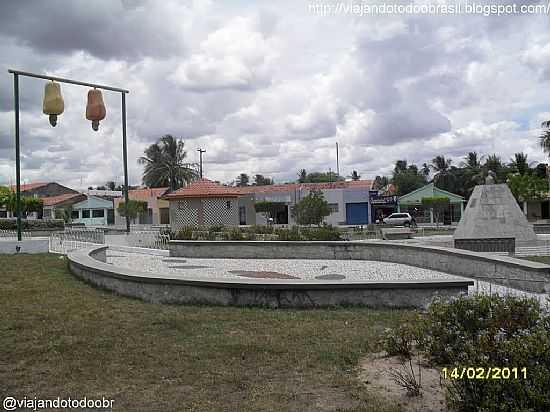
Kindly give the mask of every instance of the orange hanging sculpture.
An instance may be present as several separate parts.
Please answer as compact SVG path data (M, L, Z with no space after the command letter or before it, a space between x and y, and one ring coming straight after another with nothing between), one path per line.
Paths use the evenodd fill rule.
M52 126L55 127L57 123L57 116L63 113L64 109L64 102L62 97L59 83L51 81L45 85L44 99L43 102L43 113L49 115L49 121Z
M92 122L92 130L97 131L99 127L99 121L104 119L106 115L106 109L103 100L101 90L93 89L88 92L86 112L86 119L91 120Z

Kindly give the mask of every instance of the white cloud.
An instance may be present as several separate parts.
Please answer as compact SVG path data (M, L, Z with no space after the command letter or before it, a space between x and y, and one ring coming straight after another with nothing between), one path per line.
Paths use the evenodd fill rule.
M293 1L259 5L197 1L185 4L178 1L144 2L102 3L110 12L90 11L84 2L75 1L61 11L62 21L49 19L43 8L31 2L13 2L0 5L0 51L4 73L8 66L125 87L131 91L127 98L130 179L133 184L140 183L141 169L136 160L147 146L166 133L185 138L190 161L198 161L197 147L208 150L204 157L206 176L228 182L241 172L269 174L279 181L294 179L298 170L335 170L334 142L339 141L341 174L349 175L354 168L365 178L389 172L397 158L421 164L441 153L458 161L467 151L497 152L505 159L522 150L533 160L545 160L536 138L541 122L550 118L548 89L550 78L550 31L546 15L508 19L467 17L399 16L383 17L315 16ZM122 180L120 95L105 92L108 115L97 134L83 117L86 89L63 84L66 110L53 130L41 112L43 81L21 79L23 177L28 180L55 180L77 187L101 184L108 180ZM0 183L14 181L12 78L0 75L0 123L9 125L0 131ZM93 24L98 30L79 33L73 26L86 27Z

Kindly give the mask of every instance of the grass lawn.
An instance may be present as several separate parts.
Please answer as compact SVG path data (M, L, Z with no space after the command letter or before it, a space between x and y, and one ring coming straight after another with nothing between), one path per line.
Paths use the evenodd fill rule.
M546 264L550 264L550 256L529 256L527 257L522 257L522 259L533 261Z
M378 341L384 328L394 326L412 316L410 311L372 310L365 308L347 308L316 310L278 310L250 308L156 305L122 297L94 288L71 276L64 260L55 255L36 255L0 256L0 309L2 316L0 326L0 395L19 398L36 396L43 399L62 397L114 398L114 410L127 411L333 411L401 411L400 407L371 394L357 379L357 362L368 353L381 350Z

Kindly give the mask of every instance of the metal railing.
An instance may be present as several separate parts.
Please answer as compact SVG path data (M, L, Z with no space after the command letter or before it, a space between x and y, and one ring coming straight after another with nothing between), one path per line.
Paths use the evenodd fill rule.
M49 235L49 253L55 253L66 254L74 250L89 247L100 244L104 244L105 239L103 230L97 229L74 228L67 228L62 232L56 232Z
M0 238L9 238L9 239L13 238L17 238L17 231L15 230L0 230ZM25 238L30 238L32 235L32 233L30 232L22 232L22 237Z
M133 231L124 236L126 236L126 240L129 246L135 247L139 247L157 249L162 249L167 250L170 238L169 234L165 233L161 231Z

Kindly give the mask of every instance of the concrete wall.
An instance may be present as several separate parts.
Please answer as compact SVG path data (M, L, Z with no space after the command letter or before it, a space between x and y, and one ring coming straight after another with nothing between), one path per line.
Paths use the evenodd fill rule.
M69 268L74 275L98 287L110 290L125 296L136 297L149 302L175 304L210 304L221 305L283 307L314 307L344 305L364 305L374 307L407 307L426 308L435 297L446 299L454 296L467 293L467 288L474 282L457 280L410 282L397 281L389 282L364 282L356 281L338 282L265 280L231 279L203 280L182 278L181 276L146 273L118 267L105 263L107 246L86 250L80 250L69 253Z
M490 256L475 252L432 246L411 245L383 242L321 242L247 241L169 241L170 256L194 258L256 258L289 259L351 259L395 262L440 271L451 274L484 280L527 291L541 293L550 292L550 266L544 264L502 256Z
M229 198L213 197L211 198L186 198L170 200L170 224L171 230L176 231L180 229L184 226L195 225L215 225L219 224L228 225L239 225L238 208L238 199L233 197Z

